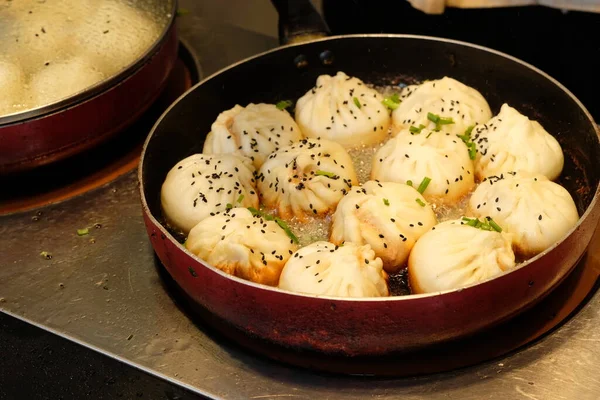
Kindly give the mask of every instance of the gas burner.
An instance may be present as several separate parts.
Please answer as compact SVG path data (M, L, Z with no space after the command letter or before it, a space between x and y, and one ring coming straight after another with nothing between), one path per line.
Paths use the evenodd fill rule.
M87 151L61 161L27 171L0 177L0 185L11 189L0 193L0 215L32 209L74 197L110 182L137 167L144 140L157 119L173 101L200 80L200 66L192 52L185 43L180 42L177 60L163 91L150 108L132 125L119 134ZM22 182L29 182L25 186Z

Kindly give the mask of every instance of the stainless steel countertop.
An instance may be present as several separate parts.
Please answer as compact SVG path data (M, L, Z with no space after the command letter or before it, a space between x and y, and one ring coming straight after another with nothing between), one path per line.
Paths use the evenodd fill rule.
M338 399L390 399L394 398L413 399L596 399L600 398L600 379L597 374L600 363L600 296L597 292L582 309L563 326L534 344L511 355L476 366L443 374L403 379L377 379L321 375L279 364L251 354L220 338L200 323L192 320L180 309L164 286L143 223L135 172L133 171L111 183L73 199L31 211L0 217L0 306L1 310L212 398L243 399ZM180 19L180 34L197 52L205 75L248 55L276 46L276 39L257 30L246 30L227 20L227 7L236 7L237 0L222 8L204 1L181 0L181 5L192 12ZM269 2L256 2L247 11L276 22ZM76 230L101 224L101 228L92 228L88 236L78 236ZM588 261L600 266L600 254L589 254ZM47 261L39 254L43 251L51 252L53 258ZM260 27L275 30L276 23Z

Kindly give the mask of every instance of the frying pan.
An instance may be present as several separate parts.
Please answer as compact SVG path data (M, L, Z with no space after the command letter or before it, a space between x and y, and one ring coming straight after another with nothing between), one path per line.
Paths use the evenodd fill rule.
M600 211L598 204L600 172L594 165L600 157L600 145L597 128L587 110L565 87L538 69L506 54L464 42L424 36L379 34L335 36L277 48L233 65L205 79L182 96L164 113L147 138L140 163L139 175L142 204L147 232L156 253L172 277L193 300L233 329L272 344L296 350L339 356L370 356L409 351L467 336L512 317L537 303L564 279L584 253L598 222ZM253 283L226 274L207 264L186 250L165 227L161 214L160 189L167 173L178 160L202 151L203 141L217 115L235 105L261 102L274 103L284 99L297 99L310 89L320 74L335 74L339 70L373 84L381 85L451 76L478 90L486 97L495 115L504 101L540 122L560 141L565 154L565 166L560 181L573 196L581 216L576 226L560 241L512 271L481 283L443 293L382 298L354 299L301 295ZM291 25L286 17L291 11L274 2L280 11L280 31L288 36L281 41L288 42L298 33L313 35L325 25L296 28L305 18L296 14Z
M176 59L178 44L175 20L178 0L151 0L133 3L148 10L159 10L170 15L166 21L159 37L140 57L124 69L105 80L65 99L36 109L6 116L0 119L0 175L30 169L60 160L95 146L127 127L134 121L152 104L163 88Z

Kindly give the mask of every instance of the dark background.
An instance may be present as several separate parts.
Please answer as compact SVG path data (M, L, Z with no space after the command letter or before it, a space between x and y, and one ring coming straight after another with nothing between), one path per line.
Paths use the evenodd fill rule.
M402 33L435 36L465 41L489 47L509 54L534 65L558 80L576 95L593 115L596 121L600 120L600 97L597 92L600 87L598 76L600 72L600 13L570 11L566 13L558 9L540 6L469 9L448 8L440 15L426 14L414 8L406 0L323 0L323 11L330 28L334 34L361 33Z

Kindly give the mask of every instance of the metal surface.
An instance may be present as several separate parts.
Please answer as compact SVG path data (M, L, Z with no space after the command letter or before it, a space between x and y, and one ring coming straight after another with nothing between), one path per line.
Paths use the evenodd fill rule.
M596 375L600 353L600 332L596 329L600 321L600 295L596 295L571 321L532 347L505 358L460 371L420 378L389 380L374 380L363 378L333 378L282 366L250 354L219 338L204 326L195 324L174 303L157 272L154 256L144 228L137 193L135 172L131 172L118 181L67 202L41 209L41 216L35 211L2 217L0 231L0 252L2 256L0 298L2 309L126 361L179 382L200 392L223 398L273 398L277 397L306 398L392 398L403 395L408 399L428 398L441 399L449 395L470 399L528 398L533 399L593 399L600 395L600 382ZM92 228L88 236L78 236L76 230L88 226ZM600 254L591 254L588 261L598 268ZM43 251L51 252L53 259L47 260L39 254Z
M242 399L332 399L336 398L359 399L371 398L436 399L459 398L468 399L596 399L600 397L600 380L597 376L600 360L600 295L596 293L570 321L535 344L514 354L478 366L444 374L408 379L380 380L324 376L285 366L254 356L222 339L198 322L194 323L171 298L156 268L154 255L144 229L135 172L132 171L112 183L74 199L37 210L0 217L0 309L171 380L215 398ZM197 50L206 74L239 59L277 45L277 38L259 35L228 25L222 25L204 2L188 0L180 3L192 13L181 20L181 33ZM600 252L591 252L586 261L595 270L600 269ZM89 236L77 236L76 229L91 226ZM600 250L600 241L597 234L591 248ZM39 254L43 251L51 252L52 260L46 260ZM257 2L257 11L269 6L268 2ZM97 222L103 227L92 228Z

